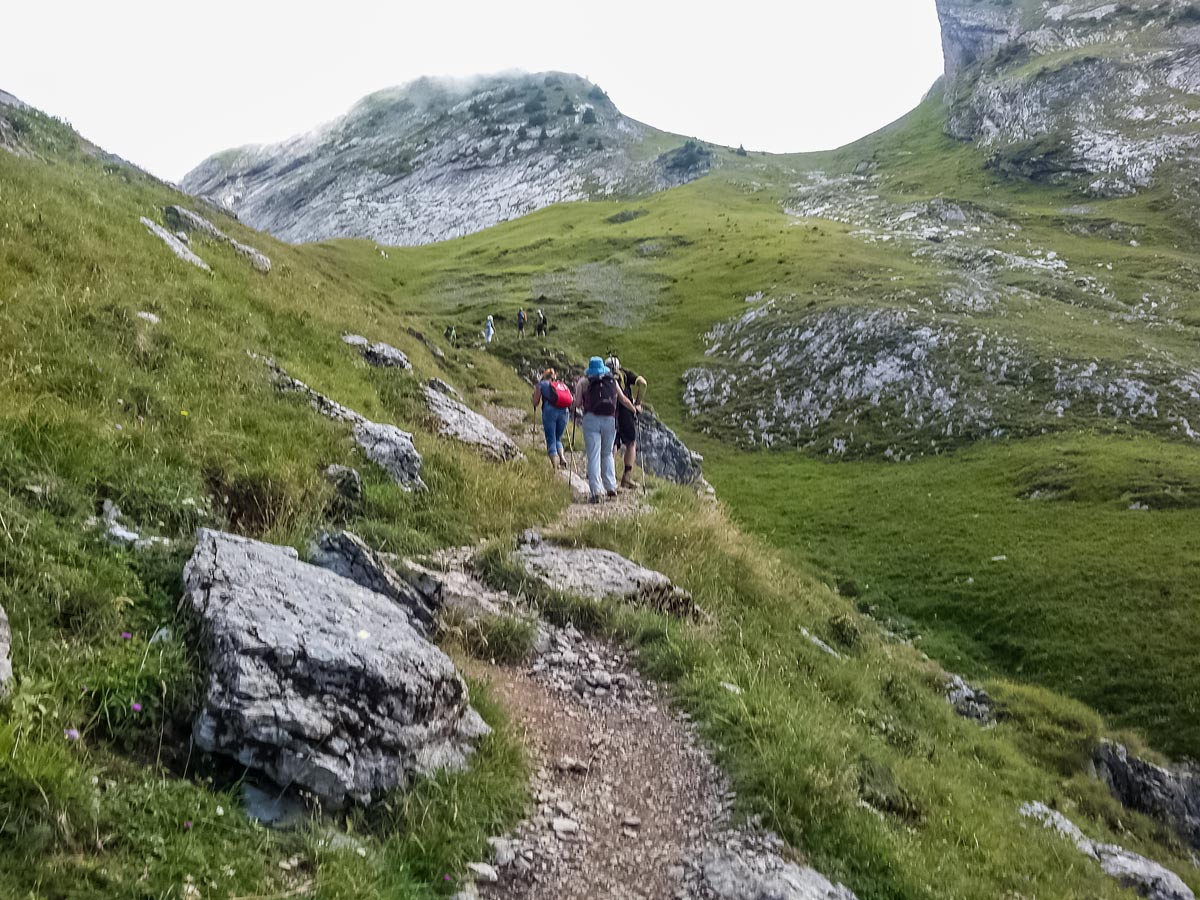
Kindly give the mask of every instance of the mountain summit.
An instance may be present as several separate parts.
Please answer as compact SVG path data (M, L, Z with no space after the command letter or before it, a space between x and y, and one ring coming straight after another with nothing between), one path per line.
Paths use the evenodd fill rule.
M362 237L393 245L423 244L464 235L559 202L599 197L644 194L684 183L706 172L712 154L702 146L658 131L624 116L599 87L573 74L547 73L503 75L460 81L425 78L367 96L341 118L310 133L274 145L245 147L213 155L184 178L183 189L228 207L249 225L295 243L342 237Z

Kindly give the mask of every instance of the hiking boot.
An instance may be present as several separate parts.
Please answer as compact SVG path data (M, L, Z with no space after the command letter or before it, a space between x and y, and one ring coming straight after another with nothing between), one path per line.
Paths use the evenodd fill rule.
M629 475L622 476L619 487L627 490L635 490L637 486Z
M588 504L596 505L600 503L600 499L599 495L593 494L589 496Z
M607 491L607 497L610 499L616 499L618 495L616 490Z

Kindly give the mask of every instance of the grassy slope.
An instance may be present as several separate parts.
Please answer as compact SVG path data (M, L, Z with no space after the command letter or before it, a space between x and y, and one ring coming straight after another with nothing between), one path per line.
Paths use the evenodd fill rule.
M876 161L889 196L902 203L940 195L975 203L1020 222L1023 241L1057 248L1079 272L1112 264L1116 296L1135 303L1151 281L1172 283L1179 331L1135 329L1079 302L1047 303L987 324L1056 356L1136 359L1161 350L1196 360L1200 296L1186 283L1198 265L1196 234L1164 211L1168 200L1159 194L1091 204L1088 221L1120 221L1139 228L1140 245L1068 233L1079 198L1068 191L995 180L983 171L976 151L940 132L940 102L935 98L903 121L838 152L807 157L723 157L723 168L705 180L636 203L562 205L471 237L432 247L392 251L381 269L372 249L342 241L325 249L400 301L474 335L490 311L500 323L499 353L538 364L542 357L516 345L511 332L517 306L544 306L558 329L553 337L579 358L617 348L626 362L652 380L652 401L708 459L711 479L742 521L839 579L888 586L868 602L911 622L946 665L1046 684L1099 707L1120 724L1144 729L1157 747L1175 754L1200 755L1200 671L1192 648L1200 632L1197 588L1186 572L1196 562L1187 535L1195 533L1198 478L1192 446L1130 435L1117 423L1096 423L1095 432L1019 445L985 444L902 471L868 462L828 466L793 453L742 455L687 429L677 387L682 371L705 361L703 333L714 323L745 311L744 297L757 291L789 298L784 311L800 313L832 303L878 304L900 273L916 285L930 276L903 252L863 242L839 223L793 225L779 209L799 171L847 171L863 158ZM1055 473L1067 466L1077 499L1031 504L1017 501L1033 472ZM973 576L979 561L1015 547L1000 579L989 569L987 584L964 594L953 578ZM570 280L568 289L540 300L547 273L575 277L583 271L594 274L599 286L591 292ZM612 303L638 311L618 328L605 323ZM632 208L646 213L627 222L609 222L614 213ZM654 278L612 279L611 271L650 273ZM1133 501L1157 508L1141 515L1125 511ZM991 548L964 539L964 525ZM1094 460L1078 472L1072 456ZM1002 631L996 624L1015 620L1021 627Z
M463 350L442 369L403 329L411 323L437 332L449 320L466 336L489 310L513 314L534 277L554 268L648 259L662 288L627 336L604 326L604 292L546 303L557 325L551 350L577 357L614 341L652 377L660 407L678 419L673 379L701 356L703 328L743 307L741 297L754 289L882 280L892 259L858 245L840 226L788 229L773 192L744 190L749 181L785 183L787 162L754 158L710 181L644 201L649 214L624 224L608 224L616 204L566 206L439 248L387 252L356 242L292 249L223 221L221 225L272 255L277 269L265 280L225 248L200 248L217 272L212 278L181 264L136 224L136 217L176 198L169 191L78 158L46 165L0 154L0 283L4 284L0 481L0 600L13 620L19 689L0 720L0 895L22 897L178 897L188 875L211 896L273 895L311 879L316 897L408 897L445 889L487 834L519 807L521 764L503 727L468 776L430 783L351 820L367 854L321 849L318 834L270 835L244 822L218 768L216 785L177 778L196 670L184 636L150 647L146 639L161 623L171 623L183 553L145 560L110 549L80 529L104 498L117 499L135 523L185 540L198 519L237 520L243 531L299 545L328 514L329 490L318 474L327 462L355 460L344 429L272 391L245 350L272 352L299 377L364 412L417 429L432 493L407 496L367 470L369 507L352 525L389 549L408 550L506 535L552 515L564 499L537 466L494 467L427 435L406 378L365 369L337 338L342 328L389 340L408 351L423 374L442 374L480 400L489 388L518 403L524 390L497 358L522 354L506 328L492 355ZM1101 724L1090 711L1043 691L996 684L1011 718L989 732L954 717L937 695L938 674L913 651L886 641L846 601L694 499L667 490L639 528L595 529L585 536L661 567L692 589L715 618L706 626L682 626L644 616L602 615L609 626L640 643L652 670L671 681L717 743L744 799L825 869L864 897L1124 896L1110 880L1050 835L1020 826L1014 807L1025 799L1055 799L1096 834L1112 836L1186 871L1179 847L1140 817L1125 814L1079 771ZM758 462L702 446L736 509L754 500L730 473ZM801 623L840 646L848 660L838 665L799 638ZM739 699L718 688L723 679L747 688ZM140 309L163 317L156 329L134 316ZM278 868L295 853L305 860L297 873ZM67 726L85 731L77 745L62 740ZM793 480L787 475L765 481L778 491Z

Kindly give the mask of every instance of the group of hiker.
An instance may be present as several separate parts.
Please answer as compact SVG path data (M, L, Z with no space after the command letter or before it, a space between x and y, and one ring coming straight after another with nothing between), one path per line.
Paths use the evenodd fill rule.
M602 496L616 498L618 490L614 453L619 450L623 455L623 471L619 486L628 489L635 487L633 477L637 449L638 417L642 410L647 384L646 379L623 367L616 355L606 359L592 357L585 372L577 381L573 392L552 367L544 371L533 391L532 402L535 413L540 406L548 456L553 466L567 467L563 441L572 414L581 425L585 444L590 503L599 503Z
M544 337L548 335L549 329L548 319L543 309L537 309L536 314L536 323L535 328L537 336ZM519 341L524 339L528 321L528 314L522 306L517 313L517 334ZM486 343L490 345L496 333L496 326L492 315L488 315L485 322L483 334Z

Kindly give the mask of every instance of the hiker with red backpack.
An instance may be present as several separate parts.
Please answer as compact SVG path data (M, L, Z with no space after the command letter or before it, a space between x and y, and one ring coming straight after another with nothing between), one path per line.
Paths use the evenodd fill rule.
M590 494L589 503L599 503L602 492L611 498L617 497L617 483L615 471L614 450L617 427L617 410L622 407L632 412L636 411L632 402L618 386L612 372L600 357L592 357L584 375L577 384L575 406L577 410L581 409L587 459L587 472Z
M566 431L570 410L575 401L570 390L558 377L556 371L551 367L544 371L533 392L532 399L533 408L536 413L540 404L542 411L542 420L548 455L553 466L566 468L567 464L564 453L562 439Z

